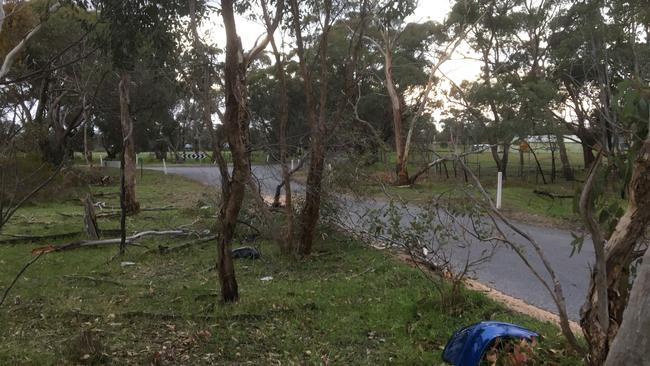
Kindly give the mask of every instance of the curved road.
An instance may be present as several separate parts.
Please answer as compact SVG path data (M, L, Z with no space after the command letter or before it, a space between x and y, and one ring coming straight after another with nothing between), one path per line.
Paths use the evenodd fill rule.
M564 230L538 227L524 223L516 223L535 239L542 248L562 284L569 315L572 320L579 320L579 310L584 302L589 284L589 267L594 261L594 252L590 240L586 239L581 251L570 258L572 237L570 232ZM556 308L548 293L513 250L505 247L498 247L490 261L473 270L473 275L477 280L490 287L534 305L557 314ZM219 185L220 175L217 168L212 166L201 166L199 167L167 167L168 172L181 175L208 185ZM262 192L272 194L281 178L278 166L253 166L253 174L259 181ZM540 273L544 273L541 262L534 254L533 249L529 246L514 232L505 232L509 238L520 243L530 262ZM385 204L371 200L360 202L348 201L350 211L360 213L369 208L380 208ZM468 242L464 246L476 249L471 255L476 257L481 250L476 243ZM294 183L291 187L299 194L304 193L304 187ZM150 168L158 171L163 168ZM407 224L405 218L402 224ZM409 207L409 210L417 209Z

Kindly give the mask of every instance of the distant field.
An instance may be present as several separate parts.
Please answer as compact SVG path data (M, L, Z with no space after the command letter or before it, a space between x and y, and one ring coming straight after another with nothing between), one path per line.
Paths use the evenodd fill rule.
M535 153L525 151L523 168L520 162L519 146L512 146L509 152L507 172L508 177L517 177L521 176L529 181L537 179L541 181L535 159L535 154L543 172L550 178L553 158L554 157L556 168L556 175L560 176L562 168L559 151L551 152L546 144L530 144ZM485 175L496 176L497 168L489 149L466 155L464 161L477 175ZM453 154L453 150L446 146L433 147L436 154L430 152L426 153L414 149L411 153L409 168L410 173L416 172L422 166L440 156L447 156ZM572 168L578 176L584 169L584 165L581 145L574 143L566 143L568 157ZM391 152L384 155L383 161L375 163L371 168L375 170L393 169L396 160L395 153ZM434 169L430 172L446 176L442 166L439 170ZM464 154L472 148L468 146L459 150L458 154ZM447 170L453 176L453 164L447 163Z
M542 146L532 145L544 175L545 182L540 173L532 153L528 152L524 153L524 163L521 167L518 146L510 149L506 180L503 186L503 211L514 219L544 226L575 228L581 226L581 220L576 210L576 199L579 194L585 174L583 162L582 148L579 144L567 143L567 152L576 180L567 182L563 177L562 166L559 156L559 152L555 152L555 179L552 179L552 152ZM412 202L423 202L431 199L436 195L465 187L471 189L472 183L470 177L466 177L461 167L449 162L436 166L420 177L414 186L409 188L400 188L392 185L395 166L395 154L391 152L383 155L382 160L366 166L357 161L359 171L366 174L359 176L356 188L379 198L387 198L385 193ZM468 154L465 159L465 163L479 179L492 198L496 198L497 169L490 150ZM429 162L434 160L439 156L447 156L454 153L444 146L433 149L438 155L413 151L408 167L409 174L413 175ZM619 201L624 207L625 201L621 199L619 193L612 187L607 196L607 201ZM564 198L553 198L538 192L545 192ZM458 153L463 154L462 148Z

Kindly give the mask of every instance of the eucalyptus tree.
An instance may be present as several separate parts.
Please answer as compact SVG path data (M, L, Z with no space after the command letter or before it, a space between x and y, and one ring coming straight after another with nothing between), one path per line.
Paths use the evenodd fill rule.
M563 8L552 20L550 27L554 30L548 39L549 54L552 67L550 71L553 79L557 81L557 87L561 97L560 107L570 112L573 118L563 119L567 128L581 139L582 144L584 168L589 169L595 160L594 150L603 144L597 115L592 107L597 94L595 83L596 74L593 67L594 45L595 38L602 39L606 36L598 2L591 3L577 3L571 6Z
M238 217L244 198L246 186L251 183L251 174L249 140L250 119L248 109L247 78L248 69L253 61L258 57L268 44L283 16L284 2L279 0L276 4L276 10L273 21L264 37L250 51L244 51L239 38L235 18L235 5L233 0L221 0L221 13L226 35L226 55L224 67L224 77L225 111L223 121L223 128L232 155L233 165L232 175L222 175L221 180L224 194L220 217L221 221L220 242L218 256L218 268L222 299L226 302L238 301L239 296L231 250L231 246L234 235ZM250 4L236 4L244 9Z
M582 140L584 161L586 170L595 160L594 150L604 149L605 153L619 154L622 146L629 145L630 141L621 129L614 103L619 83L630 78L647 80L650 73L649 63L641 61L650 54L647 42L647 8L639 2L616 1L570 2L563 3L561 10L552 20L550 27L553 31L548 40L552 77L557 81L562 101L562 105L573 117L566 120L566 126Z
M295 40L295 52L298 59L299 73L303 82L306 121L309 127L309 165L307 177L305 203L301 211L300 224L300 235L297 251L300 256L309 256L312 250L321 208L323 171L328 140L344 120L349 109L348 101L357 89L357 66L362 45L361 41L366 27L366 20L356 23L348 37L348 47L342 62L337 65L330 64L330 37L337 22L348 12L357 12L362 15L363 20L368 13L368 1L352 2L327 0L303 2L299 4L297 0L290 0L291 19L290 24ZM341 84L335 94L331 93L335 74L340 77Z
M432 67L429 51L434 47L437 24L432 22L420 23L408 23L404 20L415 12L417 1L409 0L398 1L371 1L371 23L368 34L364 37L383 58L382 62L383 84L388 96L392 118L392 125L396 158L396 185L406 185L411 183L407 169L408 159L408 151L407 126L403 123L408 114L407 99L412 99L419 89L424 90L428 79L426 69Z
M130 103L130 114L133 121L133 143L136 151L147 151L156 150L157 141L165 141L161 148L165 150L169 146L178 147L178 139L176 135L180 135L179 123L175 118L174 114L180 99L184 96L183 91L177 82L175 68L171 67L152 68L143 63L135 66L131 79L131 86L129 91ZM105 66L108 72L103 83L104 87L99 90L96 96L89 101L91 120L98 130L100 139L109 159L117 159L122 149L123 140L121 126L115 122L119 120L120 112L119 91L107 86L119 83L119 75L111 71L112 67L109 62Z
M20 33L27 29L31 29L37 25L41 32L34 33L22 47L22 51L14 56L14 66L6 73L6 80L0 81L4 92L17 93L21 95L19 99L27 120L24 127L38 143L38 148L44 161L57 165L68 159L71 152L70 140L85 125L88 118L89 101L99 88L97 81L101 78L101 57L96 53L93 38L97 33L95 28L96 18L92 13L74 4L64 3L54 12L47 13L47 22L35 19L40 9L44 4L37 2L17 3L5 25L2 50L15 50L14 42L22 42Z
M120 102L120 118L122 133L122 153L124 176L124 187L123 202L125 210L130 213L138 212L139 208L135 193L135 175L136 169L132 114L131 110L130 89L132 85L131 75L138 65L145 62L148 68L163 68L169 65L171 58L178 53L179 44L176 31L180 25L182 17L188 15L188 4L181 0L170 0L164 1L142 0L125 2L120 0L103 0L98 3L99 18L105 25L105 33L101 42L111 59L113 68L120 75L118 87Z
M605 1L568 3L552 22L553 33L548 41L552 57L554 76L561 86L560 93L565 96L564 103L574 116L572 128L582 140L585 162L591 169L581 196L581 213L596 249L596 264L591 274L592 279L586 303L581 310L581 324L589 345L589 363L602 364L622 322L628 299L631 265L645 249L642 245L643 228L647 227L650 217L644 214L648 209L646 146L648 120L647 103L647 84L650 77L650 68L641 59L650 53L647 36L648 10L639 2ZM613 207L602 198L606 180L628 198L627 207ZM594 156L593 150L598 151L598 156Z
M559 151L565 179L573 181L573 173L564 142L564 135L567 130L565 119L558 114L557 110L563 110L559 101L557 84L552 75L553 65L549 62L550 54L547 42L553 31L550 25L555 15L561 11L562 5L560 1L540 1L529 0L523 2L511 15L517 25L514 31L515 39L513 46L514 50L509 57L510 67L516 68L516 72L510 73L508 78L515 89L518 106L518 116L521 121L518 130L523 136L528 128L528 135L542 135L549 136L552 152L556 147ZM552 158L553 176L555 175L555 157ZM520 161L523 161L523 151L520 150Z
M467 40L472 50L477 54L482 66L479 81L463 84L463 89L455 90L463 94L462 102L470 115L474 116L474 122L484 129L484 138L489 142L492 155L498 170L506 176L511 143L514 137L527 129L522 124L522 120L518 117L519 107L516 91L518 78L514 76L518 70L511 57L515 49L518 24L513 16L514 10L521 6L523 0L499 0L495 1L475 0L463 0L455 2L448 22L470 24Z
M214 100L216 100L213 89L213 84L215 80L220 78L217 73L214 57L222 51L217 48L211 47L202 40L198 32L198 25L202 18L205 18L207 14L207 6L195 0L188 0L190 15L190 20L189 25L191 32L190 40L192 44L192 49L189 53L191 61L187 79L192 95L201 100L202 122L209 134L213 160L218 164L220 171L222 175L227 175L227 164L221 153L222 149L223 141L212 121L212 117L213 111L217 113L220 119L224 117L218 106L215 106Z

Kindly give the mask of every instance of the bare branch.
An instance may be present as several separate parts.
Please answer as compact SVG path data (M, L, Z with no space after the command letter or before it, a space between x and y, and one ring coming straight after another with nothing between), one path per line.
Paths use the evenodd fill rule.
M609 319L607 275L604 237L594 216L594 204L593 189L599 165L602 159L602 154L599 153L598 157L592 166L582 191L579 204L580 212L587 227L592 237L596 257L595 282L597 296L598 316L598 321L603 332L607 333L609 326L610 319Z

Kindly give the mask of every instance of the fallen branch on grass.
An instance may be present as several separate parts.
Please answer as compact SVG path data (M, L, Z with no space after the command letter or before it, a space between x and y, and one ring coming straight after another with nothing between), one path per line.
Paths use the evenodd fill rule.
M171 247L167 247L160 245L158 246L158 250L160 254L166 254L179 251L187 248L194 245L203 243L218 239L217 238L217 235L201 238L191 241L185 243L177 246Z
M74 232L70 232L54 234L46 235L22 235L2 234L11 238L9 239L4 239L0 240L0 244L12 244L16 242L28 241L43 240L50 240L59 239L77 236L84 233L80 231L76 231Z
M533 190L533 193L541 196L545 196L550 198L553 199L570 199L574 198L574 195L564 195L556 194L551 192L538 190Z
M25 264L15 277L12 282L7 288L4 292L2 297L0 300L0 306L2 306L10 291L13 288L17 281L20 276L26 271L28 267L35 263L44 253L40 253L35 257L31 260Z
M35 249L31 251L34 254L57 252L76 249L84 247L96 247L110 245L120 244L121 240L120 238L111 238L113 239L93 240L88 240L73 242L61 245L54 246L52 245ZM131 244L138 240L148 236L185 236L190 235L191 232L183 230L168 230L166 231L145 231L126 238L126 243Z
M90 276L89 276L67 275L62 276L66 279L71 280L80 280L89 281L95 283L103 283L110 284L122 287L125 287L125 285L119 282L111 280L92 277Z
M70 232L53 234L43 235L22 235L2 234L11 238L5 239L0 240L0 245L10 245L22 242L30 242L48 240L54 240L84 235L84 232L80 231L76 231L74 232ZM102 235L119 235L120 231L114 229L102 230Z
M104 210L96 215L99 218L106 218L120 216L120 211L118 210L108 209L110 210ZM142 208L138 211L143 212L166 211L178 210L178 207L167 206L169 207L149 208ZM57 214L66 217L81 217L85 215L82 213L69 213L57 212Z

